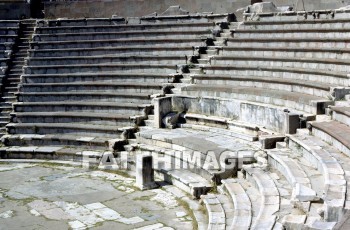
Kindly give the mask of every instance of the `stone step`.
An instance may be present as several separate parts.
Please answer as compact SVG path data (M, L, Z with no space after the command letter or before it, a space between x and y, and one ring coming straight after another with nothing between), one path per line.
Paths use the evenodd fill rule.
M244 158L242 163L247 164L253 161L254 150L248 150L241 152L232 151L242 141L237 138L229 136L224 133L217 133L213 139L211 136L212 134L208 131L184 129L179 129L171 130L150 128L143 130L136 134L137 140L142 143L159 148L166 148L173 151L164 151L164 153L170 155L172 158L177 159L182 156L179 162L189 169L207 179L212 180L217 184L221 184L221 179L225 179L235 175L241 166L240 164L236 165L234 162L240 158ZM211 165L199 164L208 160L207 158L211 156L215 158L221 156L221 154L226 154L221 157L231 158L231 164L215 164ZM193 160L186 161L189 156ZM178 152L180 156L176 155Z
M272 78L287 79L295 79L307 81L311 81L321 83L337 85L342 86L349 86L349 79L347 75L343 72L328 71L320 70L312 70L300 68L280 67L259 66L253 65L254 66L244 65L206 65L200 67L203 73L210 75L212 74L219 75L228 76L226 75L234 76L236 75L241 76L245 76L270 77L271 75L275 76Z
M305 43L310 48L349 48L347 40L334 38L330 39L322 38L312 38L308 39L302 38L303 39L295 38L278 39L264 38L245 39L233 38L227 38L224 43L228 46L245 47L253 46L264 47L268 47L272 46L278 48L286 47L295 48L303 48ZM214 41L215 45L219 46L223 45L222 41Z
M54 34L59 33L75 33L90 32L121 31L149 30L172 31L181 31L192 30L198 28L208 29L213 28L214 24L213 22L185 22L181 23L165 23L143 24L120 24L114 25L115 24L105 25L80 25L52 26L36 27L36 33L41 34L50 33Z
M175 47L175 46L179 47L198 46L202 44L204 45L205 38L191 38L177 39L173 38L163 39L152 38L148 39L141 38L139 39L134 38L130 39L117 39L95 40L85 40L65 41L35 42L31 42L31 49L60 49L67 48L65 49L74 48L86 48L109 47L125 47L130 46L151 45L157 46L164 45ZM21 48L26 48L25 46Z
M280 207L280 201L279 192L272 178L265 172L258 168L252 168L244 167L245 175L247 180L254 185L259 190L261 197L260 211L256 219L252 224L251 229L272 229L274 226L276 221L276 217L275 213L279 211Z
M246 192L242 186L234 179L224 179L226 180L222 180L224 190L228 193L232 200L234 208L234 217L232 223L227 223L229 224L228 229L249 229L251 225L252 217L252 207L250 199L246 193Z
M283 67L301 69L312 69L328 71L335 72L348 72L349 68L348 66L350 63L348 60L326 59L321 59L302 57L295 58L287 57L287 58L268 56L259 56L255 55L253 56L231 55L226 54L218 56L212 57L210 60L211 65L225 65L250 66L273 67Z
M306 47L301 48L289 47L263 47L251 45L246 47L225 46L221 47L216 47L212 52L216 54L217 53L227 56L235 56L250 57L254 56L263 57L288 58L292 58L296 59L303 58L326 59L341 60L346 60L350 58L350 49L342 48L324 48L316 47L312 48Z
M164 179L169 183L170 183L183 190L195 198L199 199L201 195L205 195L211 190L213 186L210 181L207 180L199 175L189 171L190 170L182 169L172 169L168 170L163 170L162 174L163 173L164 173L166 178Z
M126 114L115 114L98 112L88 113L74 112L68 111L70 112L64 112L57 111L53 112L21 112L11 113L12 118L13 122L20 123L63 123L86 124L105 125L109 125L114 126L112 125L123 126L130 126L139 125L142 120L138 120L136 121L132 119L130 115Z
M316 29L345 29L349 28L348 23L349 22L348 18L338 19L331 19L333 20L325 19L315 19L312 17L309 18L312 20L285 20L287 19L281 20L271 20L271 18L267 21L244 21L244 23L240 24L238 28L241 29L257 29L255 30L263 29L268 30L274 29L272 30L284 29L288 30L289 29L301 30Z
M241 87L235 87L224 85L199 85L197 84L195 85L186 86L181 88L181 94L190 96L199 97L213 97L217 98L220 97L226 99L234 99L255 102L279 106L293 110L302 111L312 114L323 114L327 106L334 103L330 101L323 98L310 95L284 91L279 90L255 88Z
M19 91L24 92L52 92L85 91L98 92L102 91L103 92L116 92L116 89L119 93L123 92L127 93L149 93L147 94L163 93L167 90L165 85L164 88L161 84L143 83L136 83L132 82L128 83L116 82L117 83L107 82L69 82L65 83L34 83L28 84L30 83L24 84L19 86ZM17 88L12 90L17 92Z
M43 112L41 111L50 112L58 112L62 111L77 112L99 112L104 113L109 112L116 114L131 114L129 115L138 114L147 114L152 105L148 104L124 103L103 102L97 101L73 101L69 102L63 101L61 102L19 102L13 103L14 112Z
M348 125L341 123L337 121L327 121L323 122L314 122L310 123L312 127L312 134L324 141L333 145L347 156L349 157L350 155L350 136L348 135L350 132L350 128Z
M46 65L50 66L55 65L63 65L67 64L71 65L75 65L82 64L80 65L93 64L114 64L112 63L119 64L138 64L136 63L145 64L170 64L174 65L181 64L187 64L187 55L119 55L100 55L98 56L75 56L64 57L66 56L58 57L30 58L27 62L27 66L42 66Z
M222 208L223 208L225 215L226 229L230 229L230 227L234 219L234 208L231 197L225 194L221 193L217 194L215 194L217 198L221 204Z
M350 126L350 109L349 107L345 107L331 106L332 114L332 119L341 123L346 124L344 125Z
M96 149L102 150L106 150L110 149L111 151L116 150L122 150L127 142L126 140L118 139L112 139L90 135L86 134L88 135L83 136L67 134L51 134L46 135L30 134L10 135L6 135L2 137L2 142L7 146L23 146L21 147L30 146L63 146L78 147Z
M144 93L111 92L107 92L101 91L102 92L84 91L70 91L64 92L20 92L16 94L19 102L43 102L66 101L95 101L106 102L129 103L136 103L147 104L151 102L150 94Z
M0 151L3 159L35 159L58 160L69 161L82 162L83 167L83 160L89 159L91 166L97 166L98 160L102 157L104 153L111 153L107 150L91 150L89 147L83 148L83 146L74 147L70 146L65 147L63 146L52 146L19 146L1 147Z
M144 63L139 64L135 63L136 64L106 63L99 64L88 64L54 65L32 66L24 66L24 74L46 74L69 73L79 73L84 74L82 73L101 72L115 72L122 71L130 73L134 72L153 73L161 73L168 74L172 73L174 74L179 72L179 67L174 64L142 64Z
M18 28L19 26L19 20L0 20L1 27L13 27Z
M140 73L110 72L98 72L96 73L72 74L25 74L21 76L22 82L25 83L53 83L76 82L76 81L83 82L108 82L112 83L121 82L140 82L159 83L157 84L166 83L171 83L179 81L182 76L181 74L164 74L144 73Z
M138 38L146 39L151 38L167 39L172 38L186 39L192 38L211 37L211 31L207 29L191 29L193 30L171 31L148 30L134 31L128 31L114 32L110 31L102 32L88 32L68 33L42 34L35 34L33 37L33 41L42 41L40 42L49 41L61 41L84 40L92 40L115 39Z
M149 54L156 55L165 55L169 54L176 55L187 55L189 56L194 54L194 50L192 46L172 46L170 47L166 45L158 46L141 45L139 46L115 47L107 47L85 48L80 48L58 49L45 49L35 50L33 49L29 50L29 57L58 57L81 56L85 56L108 55L115 55L116 53L120 54L129 55L145 55ZM24 54L25 57L28 54Z
M52 134L66 134L86 136L94 135L92 136L111 138L111 139L116 138L122 138L124 131L129 132L129 135L132 136L132 133L135 131L133 127L120 127L107 125L94 125L84 124L62 123L9 123L6 127L8 134L37 134L41 135Z
M319 82L315 82L302 80L295 81L295 79L286 79L256 76L219 75L214 74L210 73L211 74L199 75L192 75L191 78L193 83L196 84L221 85L225 85L235 87L247 87L267 89L275 90L276 89L283 91L286 91L313 95L319 97L327 98L330 94L330 88L328 84L324 84Z
M333 157L331 153L324 148L320 148L319 143L316 143L309 139L309 137L304 135L299 136L297 135L289 135L290 140L289 147L293 150L301 154L305 158L316 168L323 174L324 178L324 210L325 212L324 217L326 221L339 221L343 215L343 211L344 205L346 201L346 179L344 176L344 171L337 159Z
M208 230L213 230L211 229L220 230L225 230L226 228L226 224L225 213L221 203L216 194L208 194L206 195L202 195L201 198L206 207L207 212L209 217L208 226Z
M300 184L307 187L311 188L311 185L310 180L305 172L292 157L290 157L291 153L286 149L282 149L278 150L269 150L265 152L268 154L268 161L269 165L273 167L281 173L288 181L293 188L295 188L296 184Z
M308 28L310 29L273 29L271 34L271 30L261 29L251 29L243 28L241 29L235 29L233 32L235 38L242 38L240 39L246 38L250 39L251 38L272 38L270 39L279 38L277 39L284 38L306 38L304 39L311 38L345 38L349 38L350 28L333 28L323 29L319 28L315 29Z

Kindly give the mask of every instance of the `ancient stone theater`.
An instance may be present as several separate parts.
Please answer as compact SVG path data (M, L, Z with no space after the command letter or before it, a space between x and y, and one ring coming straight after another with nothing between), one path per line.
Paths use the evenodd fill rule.
M350 0L53 0L0 0L0 229L35 229L200 230L313 230L350 229Z

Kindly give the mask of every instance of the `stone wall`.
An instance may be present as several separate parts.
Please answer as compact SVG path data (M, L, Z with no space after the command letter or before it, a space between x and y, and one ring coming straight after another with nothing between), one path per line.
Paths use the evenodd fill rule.
M124 17L138 17L147 15L155 12L160 13L165 11L170 5L179 5L190 12L203 12L226 13L236 12L237 9L244 7L250 4L252 0L190 0L192 1L184 0L101 0L81 0L79 1L45 1L45 12L47 18L53 18L68 17L72 18L87 17L111 17L112 15L116 15ZM305 9L309 11L316 9L323 9L338 8L350 4L350 0L304 0ZM303 10L302 0L271 0L278 6L287 5L291 5L295 7L299 10Z

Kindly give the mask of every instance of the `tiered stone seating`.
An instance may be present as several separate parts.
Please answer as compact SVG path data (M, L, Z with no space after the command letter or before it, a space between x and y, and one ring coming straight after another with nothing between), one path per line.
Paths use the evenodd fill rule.
M332 103L329 99L332 94L332 87L349 87L349 80L347 74L348 57L346 37L348 32L346 25L346 19L338 20L323 19L314 21L308 20L293 21L293 19L287 20L290 15L284 15L283 21L274 17L264 15L265 21L245 21L239 24L233 23L227 29L223 29L223 37L218 37L214 41L215 46L208 46L207 54L203 59L199 59L201 64L195 66L191 71L190 77L193 84L182 88L181 95L238 99L279 106L295 111L317 114L326 112L323 108ZM231 33L232 37L226 37ZM341 99L342 95L335 99ZM318 21L321 26L317 27Z
M183 70L181 65L186 65L192 60L188 57L194 53L192 46L204 44L206 39L211 37L211 30L215 24L210 18L198 22L189 18L182 22L159 19L156 23L153 18L142 18L142 23L134 24L121 18L110 19L77 19L38 21L24 69L17 95L18 102L14 103L11 118L12 123L7 125L8 135L3 138L3 142L8 146L24 145L53 146L59 149L48 149L48 154L57 159L79 159L79 156L74 156L74 151L79 152L89 150L89 145L95 145L96 156L100 156L108 147L108 140L130 138L137 129L152 112L151 97L169 93L173 83L178 82L182 77ZM4 147L6 157L11 157L11 152L16 151L15 147ZM30 156L35 158L35 148L27 150L34 153ZM67 157L63 155L67 150Z
M19 22L14 20L15 21L11 21L7 20L6 21L0 20L0 74L1 78L5 74L10 56L12 52L12 47L17 37L17 35L19 27Z

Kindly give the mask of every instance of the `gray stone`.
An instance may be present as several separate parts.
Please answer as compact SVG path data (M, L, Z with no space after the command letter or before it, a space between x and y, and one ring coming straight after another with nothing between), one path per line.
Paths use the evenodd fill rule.
M154 177L153 160L153 156L145 156L139 153L136 157L136 183L135 185L142 190L152 189L158 187L158 186L155 182Z
M293 192L294 198L302 202L311 201L315 201L320 199L317 196L316 192L312 189L301 184L297 183L296 184Z

